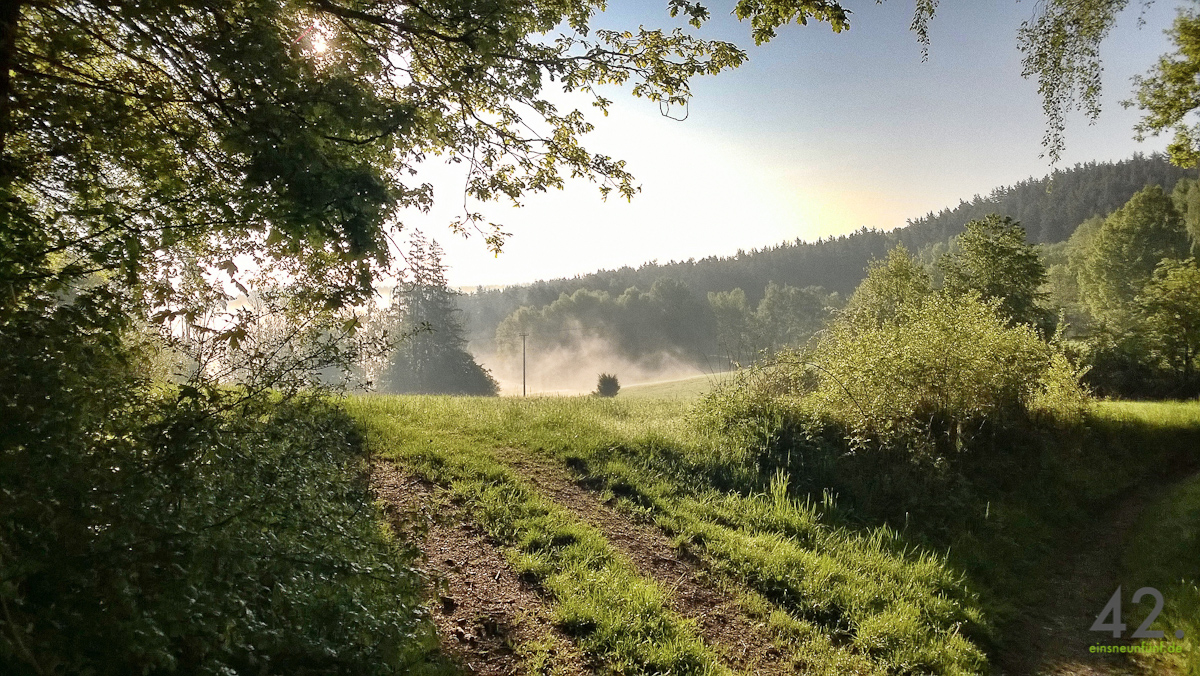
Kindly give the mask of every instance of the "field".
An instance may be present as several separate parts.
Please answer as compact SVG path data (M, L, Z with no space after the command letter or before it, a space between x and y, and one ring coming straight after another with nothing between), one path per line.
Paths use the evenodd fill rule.
M376 459L375 481L398 533L422 549L430 609L445 654L475 673L580 674L881 673L985 674L997 664L1006 670L1143 669L1185 672L1190 659L1133 662L1090 657L1086 645L1102 636L1086 630L1118 582L1128 575L1159 582L1170 603L1163 619L1172 630L1196 631L1195 569L1197 498L1193 445L1200 430L1200 404L1100 404L1090 433L1109 442L1093 461L1073 470L1071 492L1113 510L1050 518L1030 506L988 504L989 530L955 534L954 547L938 550L904 524L867 523L839 507L836 495L801 495L786 472L759 473L751 450L737 446L697 424L690 402L707 383L700 378L625 390L615 400L584 397L534 399L366 396L349 399L347 406L363 426ZM1142 447L1148 449L1138 471L1113 449ZM1036 629L1063 621L1061 636Z
M689 400L695 399L707 393L727 378L726 374L716 373L675 380L627 386L621 389L616 397L624 399L666 399Z

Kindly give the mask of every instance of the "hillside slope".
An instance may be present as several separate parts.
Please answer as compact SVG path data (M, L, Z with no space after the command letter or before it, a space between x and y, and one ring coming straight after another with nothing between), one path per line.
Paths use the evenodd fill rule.
M653 262L583 275L467 294L459 298L472 341L490 343L500 322L522 306L539 308L582 289L618 296L630 287L649 289L658 278L671 277L687 285L700 299L709 293L741 288L751 303L758 303L768 282L797 287L820 286L846 295L861 281L867 263L901 243L914 252L928 245L945 241L961 232L968 221L997 212L1022 221L1032 242L1051 243L1065 240L1079 223L1094 215L1104 215L1125 203L1134 193L1148 185L1158 184L1168 191L1189 172L1172 165L1161 155L1136 155L1120 162L1079 164L1038 179L1031 178L1011 186L999 187L986 197L977 196L954 207L911 220L907 226L888 232L865 227L851 234L808 242L798 240L738 253L733 256L661 263Z

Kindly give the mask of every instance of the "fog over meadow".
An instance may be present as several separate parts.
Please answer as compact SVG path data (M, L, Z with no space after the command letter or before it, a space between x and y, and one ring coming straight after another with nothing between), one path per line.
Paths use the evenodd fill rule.
M526 391L528 395L571 395L584 394L595 391L599 374L608 373L616 375L622 387L712 374L719 370L715 365L706 369L665 350L637 360L621 354L608 340L592 337L580 340L571 346L540 347L531 340L526 348ZM522 392L522 358L519 345L515 351L472 351L477 361L491 372L500 385L501 396L520 396Z

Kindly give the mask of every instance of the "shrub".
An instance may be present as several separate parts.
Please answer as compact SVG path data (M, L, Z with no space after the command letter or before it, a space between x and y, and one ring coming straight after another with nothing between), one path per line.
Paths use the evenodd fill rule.
M996 300L984 302L974 295L955 297L940 293L931 295L920 304L903 306L896 316L873 327L836 322L810 355L816 384L811 393L818 409L861 441L919 434L930 438L943 456L961 447L963 433L987 423L1002 425L1031 418L1077 421L1086 407L1087 397L1079 382L1079 374L1059 349L1043 341L1032 327L1025 325L1008 326Z
M603 373L599 375L597 387L595 394L602 397L615 397L621 388L617 377L613 374L607 374Z
M757 452L760 475L785 467L802 490L819 496L826 488L839 493L854 510L872 518L905 522L910 512L931 524L955 519L956 509L978 496L977 482L1014 471L1039 451L1038 430L1079 421L1089 402L1076 370L1056 345L1044 342L1030 325L1008 326L995 301L985 302L973 295L954 297L935 292L914 303L900 303L893 316L878 322L860 322L861 316L835 321L819 342L806 350L781 353L775 359L741 373L737 379L703 399L698 411L701 425L730 434Z
M143 353L122 342L113 304L85 296L64 307L11 312L0 326L0 559L0 672L17 676L39 673L143 674L160 673L364 674L409 673L432 645L420 605L419 581L404 554L382 528L368 488L364 453L348 417L319 397L249 396L241 390L165 386L147 381Z

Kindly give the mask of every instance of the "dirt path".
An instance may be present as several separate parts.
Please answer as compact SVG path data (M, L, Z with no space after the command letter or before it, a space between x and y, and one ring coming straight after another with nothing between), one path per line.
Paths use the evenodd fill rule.
M1123 501L1095 526L1065 545L1048 585L1045 606L1029 617L1015 633L1013 645L1029 647L1020 653L1002 656L998 668L1000 673L1013 675L1036 674L1048 676L1133 676L1143 673L1126 654L1089 654L1088 647L1096 643L1133 645L1137 641L1127 638L1134 628L1131 624L1124 639L1114 639L1110 633L1091 631L1090 627L1122 581L1120 576L1122 556L1141 515L1151 502L1170 486L1190 475L1161 477L1158 485L1144 487ZM1134 590L1123 587L1123 608L1129 609L1129 597Z
M600 500L596 493L578 485L567 470L513 450L502 450L495 453L496 457L530 480L546 498L573 512L583 521L597 528L614 548L631 559L641 573L669 591L673 610L682 616L695 620L705 643L721 654L728 666L737 671L749 674L772 674L795 673L785 656L772 644L766 625L747 616L734 596L718 588L707 579L699 559L679 551L662 531L653 525L638 523Z
M1104 521L1109 527L1093 529L1082 534L1070 549L1070 554L1060 558L1048 583L1045 606L1028 618L1018 633L1029 649L1024 655L1000 661L1003 674L1041 674L1057 676L1124 676L1138 673L1125 654L1088 654L1088 647L1096 643L1131 643L1131 641L1114 639L1110 634L1090 631L1091 626L1119 584L1120 559L1128 536L1147 503L1142 495L1127 500Z
M445 653L457 661L469 675L494 676L540 673L557 676L575 676L589 673L573 644L552 624L549 610L539 593L518 578L485 533L436 487L404 473L389 461L379 461L372 466L372 483L379 498L386 503L388 515L396 531L419 545L424 555L420 568L431 588L431 612ZM534 645L540 646L537 654L531 654Z

